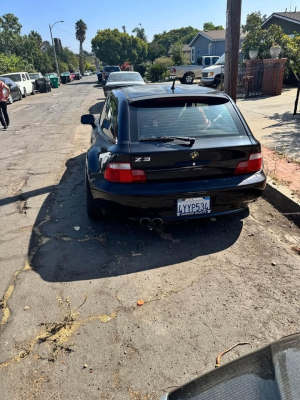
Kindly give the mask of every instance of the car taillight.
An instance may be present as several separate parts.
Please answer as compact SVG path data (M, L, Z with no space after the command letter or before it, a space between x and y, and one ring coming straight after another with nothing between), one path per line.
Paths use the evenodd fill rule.
M176 68L173 68L173 72L176 73Z
M131 183L146 182L146 175L144 171L140 170L132 170L130 163L110 163L106 168L104 174L104 178L110 182L123 183Z
M262 154L260 153L253 153L255 154L250 154L249 159L246 161L239 162L235 170L235 175L249 174L250 173L260 171L262 168Z

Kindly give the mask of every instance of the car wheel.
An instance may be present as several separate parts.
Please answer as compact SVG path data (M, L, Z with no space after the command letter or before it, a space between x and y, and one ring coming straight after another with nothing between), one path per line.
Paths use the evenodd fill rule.
M99 210L92 195L92 194L87 176L87 172L86 174L85 183L86 191L87 213L89 217L90 218L96 220L103 219L104 217L103 213Z
M194 75L192 73L189 73L185 74L183 78L183 82L181 83L188 84L193 84L194 79Z
M19 92L19 100L22 100L22 93L20 89Z
M24 92L23 97L26 98L27 97L27 93L26 88L24 88Z
M12 104L14 100L13 99L11 94L10 94L7 101L8 104Z

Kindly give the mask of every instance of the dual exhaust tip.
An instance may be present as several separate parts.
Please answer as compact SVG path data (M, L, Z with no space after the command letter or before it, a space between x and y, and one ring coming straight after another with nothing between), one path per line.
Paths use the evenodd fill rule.
M140 225L145 228L147 228L150 230L154 230L152 229L158 228L163 225L163 223L162 219L158 218L155 218L151 220L150 218L142 218L140 221Z

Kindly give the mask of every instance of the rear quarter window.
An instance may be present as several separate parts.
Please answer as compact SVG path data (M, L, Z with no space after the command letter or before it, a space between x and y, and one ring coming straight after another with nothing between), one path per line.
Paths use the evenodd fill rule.
M153 137L170 136L181 136L198 138L205 137L219 137L245 135L247 134L235 110L230 102L225 98L214 98L197 98L193 99L189 98L185 99L180 98L174 99L164 99L148 100L133 102L130 107L130 118L131 124L130 129L131 141L136 141Z

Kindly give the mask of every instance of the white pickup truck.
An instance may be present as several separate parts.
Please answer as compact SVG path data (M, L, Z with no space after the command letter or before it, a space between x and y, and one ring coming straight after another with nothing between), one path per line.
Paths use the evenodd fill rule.
M174 78L179 79L181 83L186 84L193 84L194 79L201 78L203 69L210 66L214 64L219 60L219 56L214 56L208 55L204 56L198 57L196 65L173 66L170 67L170 75Z
M225 54L224 53L214 65L207 68L203 69L201 83L205 86L210 86L214 85L218 87L224 77Z

